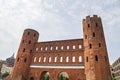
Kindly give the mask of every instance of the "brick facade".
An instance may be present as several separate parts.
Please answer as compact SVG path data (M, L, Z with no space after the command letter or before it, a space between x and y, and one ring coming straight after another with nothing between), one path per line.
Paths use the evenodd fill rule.
M67 79L65 80L111 80L110 72L109 67L109 61L107 53L106 45L105 41L104 36L101 19L95 15L93 17L87 16L86 19L83 19L83 39L79 39L63 40L54 41L42 42L38 42L39 33L36 31L32 29L26 29L23 34L23 35L18 52L12 74L11 73L11 78L16 78L20 76L22 76L22 79L27 80L45 80L45 75L49 76L49 80L60 80L60 77L62 73Z

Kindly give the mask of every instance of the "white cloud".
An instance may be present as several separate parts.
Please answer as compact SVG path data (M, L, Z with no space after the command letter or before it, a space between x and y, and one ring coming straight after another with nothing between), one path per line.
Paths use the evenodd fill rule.
M21 39L22 33L25 28L29 28L36 29L40 34L40 40L51 40L62 39L77 38L81 38L82 36L82 19L86 17L84 16L96 14L100 16L101 16L103 23L104 29L108 47L108 51L110 54L111 63L113 60L112 54L114 54L116 49L115 50L112 46L116 47L118 49L118 44L120 45L119 41L120 41L119 37L118 37L120 33L120 28L119 24L120 18L119 13L120 15L120 5L119 7L120 1L118 0L107 0L103 2L100 0L92 0L94 1L86 0L87 1L83 0L0 0L0 32L1 30L0 35L1 36L0 43L0 58L6 59L4 58L8 57L8 53L10 55L14 52L16 53ZM116 56L120 56L119 54L114 55ZM118 51L116 52L120 52L120 50L116 50Z

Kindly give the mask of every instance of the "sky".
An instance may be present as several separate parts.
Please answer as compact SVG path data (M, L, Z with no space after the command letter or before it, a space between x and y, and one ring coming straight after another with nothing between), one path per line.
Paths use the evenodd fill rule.
M82 24L82 20L87 16L89 15L91 16L95 14L99 16L103 19L102 20L104 31L107 47L110 63L111 64L118 58L120 57L120 24L119 26L120 20L120 0L72 0L0 0L0 59L4 60L9 57L10 57L14 52L16 57L17 52L23 32L25 29L29 28L37 30L40 34L39 39L39 41L50 41L55 40L74 39L83 38Z

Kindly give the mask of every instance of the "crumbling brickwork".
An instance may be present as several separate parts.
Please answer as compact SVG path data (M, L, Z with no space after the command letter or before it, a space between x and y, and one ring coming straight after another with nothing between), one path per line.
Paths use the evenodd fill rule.
M66 77L66 80L111 80L109 66L109 61L106 46L101 19L95 15L93 17L87 16L86 19L83 19L83 39L82 39L60 40L56 41L38 42L39 33L36 31L32 29L27 29L24 31L22 39L19 47L12 74L11 73L11 78L13 78L13 79L19 76L22 76L22 79L27 80L45 80L46 74L48 78L49 76L49 80L61 80L61 74Z

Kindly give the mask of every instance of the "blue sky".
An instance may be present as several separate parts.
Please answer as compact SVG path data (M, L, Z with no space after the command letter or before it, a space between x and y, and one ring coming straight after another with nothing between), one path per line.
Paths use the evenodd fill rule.
M0 0L0 59L5 59L10 56L14 53L16 54L18 49L19 45L24 29L29 28L31 28L37 30L40 34L39 41L47 41L56 40L71 39L82 38L83 33L82 28L82 21L87 15L91 15L95 14L101 17L102 19L104 30L106 41L108 51L110 60L110 63L113 63L120 55L120 24L119 26L120 20L120 0L91 0L93 1L89 0Z

